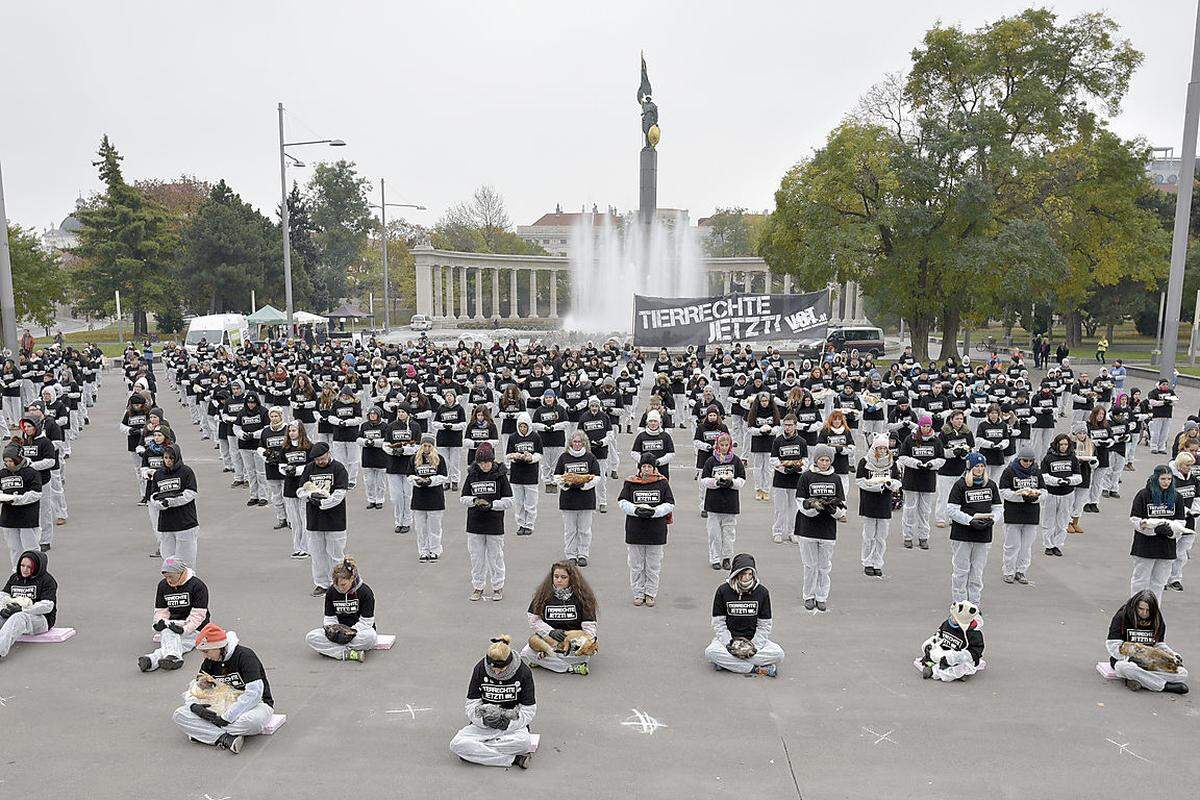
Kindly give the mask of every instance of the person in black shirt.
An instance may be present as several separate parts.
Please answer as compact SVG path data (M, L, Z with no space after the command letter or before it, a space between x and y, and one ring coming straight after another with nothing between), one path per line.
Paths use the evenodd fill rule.
M772 443L770 463L773 471L771 495L774 513L772 529L772 540L776 543L795 541L796 490L808 451L807 441L797 430L797 418L789 412L782 420L782 432Z
M171 718L193 741L218 747L236 754L243 748L244 737L261 734L273 715L273 699L264 666L254 651L240 644L234 631L227 632L211 621L198 633L196 647L205 656L198 672L241 693L236 701L221 713L217 713L192 693L192 684L185 696L184 705L175 709Z
M442 520L445 508L445 485L447 481L447 466L434 445L435 434L427 433L421 435L420 444L412 459L412 467L407 479L411 486L411 504L420 563L436 563L442 552Z
M856 484L859 489L859 514L863 519L862 545L861 560L865 575L881 577L888 532L893 509L892 498L901 487L899 472L889 446L891 441L886 434L879 434L869 442L866 454L858 463L856 471Z
M347 538L345 498L349 482L347 469L334 458L327 443L318 441L309 451L310 460L302 472L297 497L305 502L307 541L314 584L313 596L323 596L330 583L330 575L334 565L343 559Z
M655 607L668 526L675 502L668 480L657 469L658 459L653 451L641 453L637 474L625 480L617 504L625 514L625 539L628 549L628 560L634 605Z
M966 601L978 605L981 599L984 571L993 535L993 529L1002 509L999 488L988 476L988 465L984 456L976 451L966 457L967 473L952 486L948 502L948 516L951 521L950 539L952 559L952 602Z
M30 549L21 554L16 570L8 579L0 593L0 658L7 657L12 645L22 636L44 633L54 626L57 613L57 583L47 570L48 557L38 549Z
M703 491L703 509L706 513L710 564L714 570L729 569L735 540L737 519L740 512L740 490L746 481L746 472L743 462L733 451L733 442L730 433L722 431L716 439L712 447L711 455L706 458L700 477L700 487Z
M535 689L531 668L510 648L511 637L505 633L492 639L484 658L475 664L467 691L465 711L469 724L458 731L450 743L450 751L465 761L490 766L527 768L531 758L529 726L537 712Z
M1031 560L1032 544L1037 534L1040 521L1041 502L1047 495L1045 483L1038 466L1033 446L1026 441L1018 447L1016 456L1002 473L998 486L1004 505L1003 579L1005 583L1015 583L1028 584L1027 575Z
M375 614L375 597L371 588L363 582L353 556L346 555L332 570L330 587L325 592L323 627L307 632L306 643L321 655L339 660L364 663L366 652L374 648L377 641ZM331 626L345 626L354 630L352 635Z
M494 463L494 451L490 443L486 442L476 450L476 462L472 464L463 480L460 501L467 508L466 521L467 544L471 567L472 594L468 597L472 602L482 599L484 589L490 579L493 601L502 601L505 578L505 566L503 549L504 511L512 505L512 491L506 472Z
M1152 691L1184 694L1188 693L1187 672L1183 665L1183 658L1165 643L1166 629L1157 597L1150 591L1144 590L1134 594L1113 616L1106 638L1106 648L1110 656L1110 664L1116 674L1124 680L1127 687L1133 690L1146 688ZM1148 669L1138 664L1135 659L1145 662L1145 656L1165 656L1165 669ZM1145 652L1145 647L1162 652Z
M755 560L751 554L742 553L733 557L729 577L715 591L712 612L713 641L705 648L704 656L717 670L776 677L778 664L785 658L784 650L769 639L772 626L772 612L769 592L757 579Z
M1169 578L1172 565L1177 553L1177 538L1186 532L1186 511L1191 502L1184 500L1176 489L1174 477L1168 465L1159 465L1132 501L1130 519L1134 533L1131 554L1134 564L1131 580L1131 593L1135 594L1147 589L1153 592L1160 602L1164 587Z
M808 470L801 475L797 489L797 507L796 528L803 565L803 599L806 610L826 611L829 591L833 549L835 545L837 523L846 520L845 498L840 477L834 471L835 450L827 444L818 444L810 451L811 458Z
M176 555L189 566L196 566L199 529L195 500L197 496L198 486L194 472L191 467L183 463L182 456L177 445L169 444L162 448L162 467L155 471L150 481L152 490L149 501L151 508L157 512L157 533L159 541L159 552L165 559Z
M3 467L0 471L0 529L4 534L10 550L12 569L16 570L21 553L33 549L38 549L40 528L39 521L42 486L40 474L30 466L30 461L24 456L22 446L8 443L3 450Z
M521 659L529 665L543 668L559 673L588 674L591 654L563 653L557 649L566 639L566 632L582 631L593 639L597 638L597 603L594 593L576 564L568 560L553 563L549 572L534 592L527 614L532 634L528 643L521 651ZM554 647L553 652L546 652L547 646ZM540 646L534 650L535 638Z
M562 513L564 529L564 557L582 567L587 566L592 536L592 526L596 503L596 485L603 481L599 461L590 451L590 441L582 431L576 430L570 436L554 468L555 481L561 489L559 496L559 508Z
M914 666L921 671L924 679L935 678L946 683L967 678L987 666L983 659L984 641L981 631L982 622L977 605L967 601L951 603L949 616L940 625L938 631L923 644L922 653L914 662Z
M417 451L422 437L420 426L410 415L410 408L406 402L398 402L395 406L395 419L388 424L384 432L383 450L388 456L386 474L388 494L394 513L394 531L401 534L408 533L413 525L412 485L408 478L412 473L413 457Z
M153 671L161 667L165 670L175 670L183 665L183 655L194 649L198 631L210 621L208 588L180 558L164 558L161 569L162 579L157 586L152 626L159 638L159 648L138 658L139 669L143 672Z

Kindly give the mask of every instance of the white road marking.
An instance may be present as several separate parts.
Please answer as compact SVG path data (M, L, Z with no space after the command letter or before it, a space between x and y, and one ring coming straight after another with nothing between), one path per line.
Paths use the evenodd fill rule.
M873 744L877 745L883 741L887 741L893 743L897 743L895 740L890 738L890 734L892 734L895 729L891 729L882 734L875 731L868 727L865 726L861 729L872 735L878 737Z
M653 717L635 708L632 709L634 716L629 718L621 723L624 726L634 727L638 729L640 733L653 735L658 728L666 728L670 726L661 723Z

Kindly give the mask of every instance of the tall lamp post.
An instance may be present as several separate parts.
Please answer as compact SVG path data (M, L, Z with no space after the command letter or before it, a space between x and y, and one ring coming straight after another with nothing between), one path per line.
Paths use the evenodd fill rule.
M384 330L390 329L390 303L389 286L388 238L386 214L386 207L403 208L411 208L419 210L426 210L426 207L417 204L391 203L386 203L385 179L381 178L380 182L381 204L370 204L371 206L379 209L381 214L382 236L382 252L384 279L383 289L384 299Z
M281 218L283 233L283 251L287 324L288 336L292 336L294 307L290 257L290 228L287 201L288 188L286 176L287 158L294 158L285 152L286 147L319 144L327 144L333 147L345 146L345 141L338 139L324 139L290 142L285 142L284 125L284 105L279 101L277 108L278 112L280 169L281 181Z

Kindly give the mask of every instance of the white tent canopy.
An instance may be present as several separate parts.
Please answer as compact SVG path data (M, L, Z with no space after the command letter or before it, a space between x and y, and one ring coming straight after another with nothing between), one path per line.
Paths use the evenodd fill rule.
M295 324L302 325L311 325L309 324L324 325L329 321L324 317L304 311L295 311L293 314L293 320Z

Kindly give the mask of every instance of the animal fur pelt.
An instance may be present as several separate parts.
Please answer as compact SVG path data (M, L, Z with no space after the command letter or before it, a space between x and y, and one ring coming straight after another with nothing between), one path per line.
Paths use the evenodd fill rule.
M1126 656L1136 665L1149 671L1156 671L1174 673L1178 672L1178 663L1175 657L1158 647L1132 642L1123 642L1120 646L1120 653Z
M589 657L598 652L598 644L596 639L582 630L565 631L565 639L560 643L551 638L541 636L536 634L530 637L528 642L531 649L542 655L554 653L561 655L579 657Z
M208 705L211 711L217 714L222 714L237 701L242 692L233 688L227 684L217 681L207 674L201 671L189 686L188 693L199 703Z

